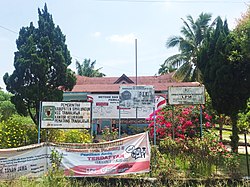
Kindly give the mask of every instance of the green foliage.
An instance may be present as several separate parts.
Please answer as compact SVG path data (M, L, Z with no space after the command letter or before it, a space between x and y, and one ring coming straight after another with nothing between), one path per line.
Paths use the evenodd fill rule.
M118 130L119 129L115 128L110 129L109 127L105 127L102 131L102 139L105 141L109 141L114 140L118 138Z
M62 153L59 153L56 149L52 149L51 152L50 156L50 160L52 168L52 172L57 171L59 170L63 156L62 157Z
M238 143L238 139L237 115L238 112L246 107L247 100L250 96L250 59L249 52L247 53L245 49L246 41L242 38L248 37L248 45L250 40L249 34L245 34L237 31L230 32L226 21L223 22L219 16L217 19L217 24L215 30L206 39L200 51L197 64L203 75L204 80L204 84L212 100L212 104L215 110L220 114L225 114L231 117L232 123L232 132L231 143L233 150L237 151ZM249 32L250 34L250 26L249 28Z
M43 131L42 141L46 141L46 136L47 136L47 141L57 143L88 143L92 142L92 138L88 130L84 129L79 130L79 129L62 130L60 129L49 129L51 130L47 130L48 134L46 135L46 131Z
M92 138L88 130L84 129L82 130L69 130L65 131L65 133L64 137L65 137L63 142L68 143L88 143L92 142Z
M19 36L16 42L18 51L15 52L14 65L15 69L10 76L7 72L4 76L4 81L6 85L6 89L13 94L11 101L14 103L18 112L24 115L29 114L34 122L38 125L39 101L62 101L63 90L71 90L75 84L76 79L72 71L66 68L71 64L71 59L70 54L65 43L65 36L63 35L59 26L55 26L53 22L52 16L48 11L45 3L44 10L37 9L39 18L38 23L38 28L35 27L31 21L30 26L21 28L19 34Z
M7 120L0 123L0 148L13 148L28 145L33 144L37 142L37 132L36 127L30 118L26 117L22 117L17 115L14 115Z
M0 122L4 120L6 120L11 116L16 113L17 113L15 107L13 103L12 105L10 98L11 98L11 94L7 93L4 93L6 92L0 90Z
M188 81L203 81L199 70L197 66L197 55L202 44L204 40L210 32L213 27L213 23L209 25L211 18L211 14L205 13L201 13L197 19L198 20L194 20L192 16L188 15L187 17L187 21L183 19L184 26L182 27L181 32L183 36L173 36L168 39L166 43L166 47L178 47L180 52L180 53L169 57L161 66L159 70L159 74L163 74L169 71L171 67L179 67L173 76L176 80L185 82Z
M249 131L250 127L250 97L248 100L246 109L242 112L238 113L238 119L237 124L238 126L241 131Z
M91 60L89 59L84 59L83 63L81 65L77 60L76 63L76 67L78 75L90 77L103 77L106 75L100 72L100 71L102 68L95 69L94 67L96 63L96 61L91 62Z
M233 176L240 175L239 170L239 162L237 154L233 154L227 150L227 149L223 144L219 142L218 138L214 133L207 132L202 139L198 138L194 138L182 139L178 138L174 139L167 137L161 140L158 151L153 149L152 154L153 159L152 163L156 163L154 172L161 177L169 178L173 178L177 176L182 177L210 177L216 175L216 168L224 167L224 175L228 175Z

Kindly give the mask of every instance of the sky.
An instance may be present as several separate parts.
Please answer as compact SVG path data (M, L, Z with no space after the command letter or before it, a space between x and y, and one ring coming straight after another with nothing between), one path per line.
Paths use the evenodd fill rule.
M143 0L45 0L7 0L9 1L0 0L0 87L5 90L6 87L3 81L3 77L6 72L12 75L14 68L14 52L17 51L15 42L19 35L19 32L22 27L27 27L32 21L37 28L38 14L38 8L43 9L46 2L49 12L52 15L54 23L59 26L66 37L66 42L72 58L72 64L68 67L76 71L75 65L77 60L81 63L86 59L96 60L95 68L102 68L100 71L110 77L118 77L125 73L128 76L136 76L136 61L137 63L137 76L152 76L157 74L161 64L171 55L178 53L178 48L166 48L165 44L168 38L174 35L181 35L180 30L183 25L182 17L184 20L187 15L191 15L195 20L201 12L211 13L214 19L219 15L223 19L227 19L230 29L233 29L241 15L246 12L248 5L250 5L250 0Z

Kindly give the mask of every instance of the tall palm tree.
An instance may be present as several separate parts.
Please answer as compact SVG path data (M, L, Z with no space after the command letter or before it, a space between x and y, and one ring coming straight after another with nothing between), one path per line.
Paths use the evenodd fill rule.
M178 47L180 52L179 54L176 54L166 59L159 70L159 74L163 74L166 72L163 68L176 67L177 69L173 77L178 81L197 81L201 82L202 80L200 72L196 65L197 65L197 54L204 39L209 34L215 23L215 21L209 25L212 15L207 13L201 13L196 21L189 15L187 17L187 21L182 18L184 25L181 29L182 36L173 36L168 39L166 43L166 48L174 47Z
M81 65L78 60L77 62L76 60L76 64L77 74L82 76L93 77L100 77L107 76L99 71L103 68L94 69L94 67L96 63L96 61L91 62L91 60L89 59L84 59L83 63Z

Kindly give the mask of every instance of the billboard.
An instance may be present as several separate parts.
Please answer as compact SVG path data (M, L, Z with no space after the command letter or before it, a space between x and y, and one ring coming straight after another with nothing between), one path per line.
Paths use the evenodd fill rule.
M87 102L42 102L41 115L41 128L90 128L91 116L91 103Z
M186 105L205 104L205 90L204 86L199 86L201 87L169 87L168 92L168 100L170 105L179 105L181 104Z
M93 98L92 103L92 118L95 119L119 119L119 108L120 110L120 118L123 119L127 119L136 118L136 108L128 107L119 107L119 94L91 94L90 97ZM146 107L140 108L142 107L138 108L137 109L137 117L140 118L148 118L149 115L153 112L153 108L151 107ZM155 97L155 108L159 108L165 105L166 104L166 100L165 95L163 96L158 95L156 96Z
M154 103L155 95L153 86L121 86L120 89L119 93L120 99L120 107L133 108L145 108L143 107L150 108L150 107L152 108L154 107Z

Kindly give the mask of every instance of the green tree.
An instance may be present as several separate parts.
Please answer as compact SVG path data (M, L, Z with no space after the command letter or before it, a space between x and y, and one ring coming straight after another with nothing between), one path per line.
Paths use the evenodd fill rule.
M250 95L250 60L249 55L245 49L244 50L246 44L245 37L248 37L247 41L250 42L250 26L248 35L240 36L241 30L230 32L226 21L223 22L220 17L217 20L216 28L206 40L201 48L197 64L203 75L204 80L204 84L212 100L212 104L215 110L220 114L225 114L231 117L232 123L232 128L231 145L233 150L237 152L238 150L238 143L239 139L238 134L239 130L237 124L237 118L238 112L246 107L247 100Z
M81 65L78 60L77 62L76 60L76 64L77 74L82 76L93 77L103 77L106 75L104 74L99 71L103 68L94 69L96 68L94 67L96 63L96 61L91 62L91 60L89 59L84 59L83 63Z
M211 14L205 13L201 13L196 21L189 15L187 17L187 21L182 18L184 25L181 29L182 36L173 36L168 39L166 43L166 48L174 47L178 47L180 52L181 53L168 57L159 70L159 74L163 74L168 71L164 70L172 66L173 67L179 67L175 73L173 77L174 78L179 81L203 81L199 70L197 67L197 54L202 44L204 39L210 32L213 27L214 21L210 26L209 23L211 20Z
M0 90L0 121L6 120L11 116L14 114L18 113L17 112L15 108L15 105L12 103L11 102L10 97L11 99L11 94L7 93L3 92L5 91Z
M11 100L15 105L18 112L25 115L29 114L34 122L38 124L39 101L58 101L62 100L63 94L63 90L71 90L75 84L76 80L74 73L70 69L66 68L71 64L71 58L70 53L65 42L65 36L63 35L59 26L55 26L51 14L49 14L46 3L43 10L38 9L39 20L38 21L38 28L34 28L32 21L29 27L22 27L19 33L19 36L16 42L18 51L15 52L14 65L15 69L10 76L7 72L4 76L4 81L6 85L6 89L14 95Z

